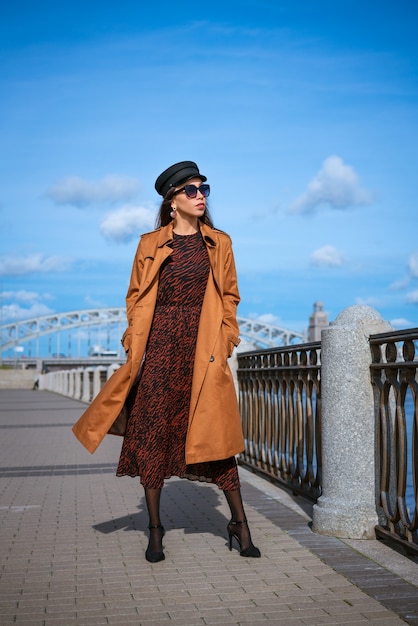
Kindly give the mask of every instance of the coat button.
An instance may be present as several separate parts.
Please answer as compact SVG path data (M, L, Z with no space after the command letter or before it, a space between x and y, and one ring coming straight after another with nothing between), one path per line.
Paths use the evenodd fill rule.
M215 359L216 358L212 355L209 360L211 361L209 362L213 362Z

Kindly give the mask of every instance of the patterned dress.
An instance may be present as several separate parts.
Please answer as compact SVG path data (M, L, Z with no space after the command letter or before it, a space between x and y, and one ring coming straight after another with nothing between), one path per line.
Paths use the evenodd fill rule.
M162 488L164 480L173 476L215 483L221 490L236 490L240 487L236 462L234 456L223 460L185 465L185 445L188 423L194 360L200 314L209 272L209 261L207 251L200 232L193 235L182 236L174 234L172 253L161 267L156 305L141 376L133 401L116 475L140 476L142 485L147 488Z

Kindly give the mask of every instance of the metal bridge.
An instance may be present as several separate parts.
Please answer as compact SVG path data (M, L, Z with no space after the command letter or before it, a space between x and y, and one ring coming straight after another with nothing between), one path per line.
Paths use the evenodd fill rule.
M104 351L113 349L119 354L124 353L120 343L120 338L127 325L126 310L123 306L112 308L100 308L58 313L10 323L0 326L0 355L19 356L32 357L49 355L60 357L87 354L93 345L102 346ZM241 338L248 350L290 345L306 341L306 334L279 327L255 320L238 317Z

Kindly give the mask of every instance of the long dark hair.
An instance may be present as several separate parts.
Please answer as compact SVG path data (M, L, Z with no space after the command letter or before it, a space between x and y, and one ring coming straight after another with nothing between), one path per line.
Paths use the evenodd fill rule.
M170 214L172 210L171 205L171 201L173 197L175 192L175 188L170 188L163 200L157 215L155 227L157 228L168 225L173 219ZM207 205L204 214L198 219L203 223L213 228L214 226Z

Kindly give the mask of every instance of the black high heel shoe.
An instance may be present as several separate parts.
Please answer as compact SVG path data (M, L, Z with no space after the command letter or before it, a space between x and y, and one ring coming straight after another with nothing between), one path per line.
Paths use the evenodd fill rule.
M244 557L248 557L257 558L262 557L259 549L252 544L251 536L249 537L250 543L248 547L244 549L241 549L241 538L240 536L233 527L240 525L246 524L248 526L247 520L245 519L241 521L235 521L231 520L228 524L227 529L229 537L229 550L232 551L232 540L234 536L237 541L240 548L240 555Z
M157 551L150 550L150 546L151 536L149 542L147 549L145 553L145 557L148 562L155 563L161 561L165 559L165 555L163 550ZM148 525L149 530L156 529L161 529L161 541L165 534L165 528L161 525Z

